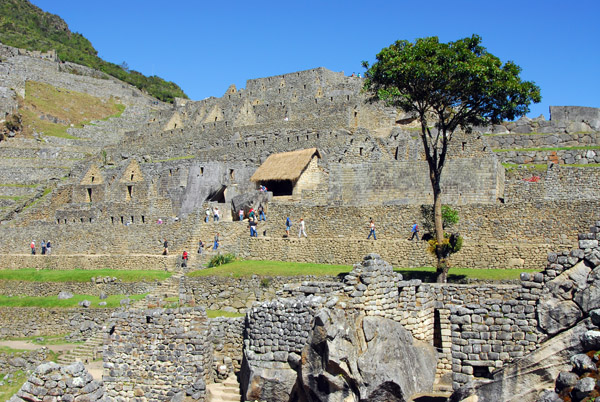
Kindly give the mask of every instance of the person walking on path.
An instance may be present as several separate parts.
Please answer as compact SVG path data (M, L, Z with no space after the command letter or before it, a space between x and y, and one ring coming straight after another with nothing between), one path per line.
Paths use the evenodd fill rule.
M182 262L181 266L182 268L186 268L187 266L188 256L188 252L184 250L182 256Z
M163 244L163 251L162 255L166 256L167 254L168 256L168 243L167 239L164 239Z
M213 220L214 222L218 222L220 217L219 215L219 211L217 207L214 207L213 212Z
M217 232L214 238L213 250L217 250L219 246L219 233Z
M205 246L202 240L200 238L198 248L198 254L202 254L204 246Z
M419 241L419 235L418 237L419 229L417 222L415 221L411 229L412 236L411 236L408 240L412 241L416 236L416 240Z
M209 218L211 213L210 209L207 206L207 209L205 211L205 222L207 223L209 222Z
M31 250L31 254L34 255L36 254L35 242L33 239L30 245Z
M50 239L46 244L46 254L49 255L51 254L51 244Z
M290 233L289 234L292 223L290 218L289 215L286 219L286 237L289 237Z
M46 254L47 248L45 240L42 240L41 245L41 254L44 255Z
M302 217L299 222L299 231L298 236L300 239L301 235L304 235L304 237L308 237L307 236L305 229L305 223L303 219Z
M241 209L239 211L239 221L243 221L244 217L244 211L245 210Z
M371 217L370 222L370 230L369 234L367 238L367 240L370 239L371 236L373 236L374 240L376 240L375 227L375 225L373 220Z
M250 235L250 237L258 237L257 232L257 223L255 219L249 219Z
M261 220L266 221L266 217L265 215L264 208L261 203L258 208L259 217L259 221Z

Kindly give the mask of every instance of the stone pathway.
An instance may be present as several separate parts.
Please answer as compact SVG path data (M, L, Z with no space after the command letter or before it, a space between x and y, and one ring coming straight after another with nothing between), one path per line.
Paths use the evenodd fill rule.
M240 386L235 376L232 375L220 383L213 383L207 385L207 402L237 402L241 401Z

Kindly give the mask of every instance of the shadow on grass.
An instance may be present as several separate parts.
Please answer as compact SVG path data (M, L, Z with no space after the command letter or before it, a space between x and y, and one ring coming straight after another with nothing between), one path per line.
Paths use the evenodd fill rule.
M395 272L402 274L404 280L418 279L425 283L435 283L437 277L436 272L432 271L422 271L408 270L396 269ZM467 275L462 275L448 274L448 283L467 283Z

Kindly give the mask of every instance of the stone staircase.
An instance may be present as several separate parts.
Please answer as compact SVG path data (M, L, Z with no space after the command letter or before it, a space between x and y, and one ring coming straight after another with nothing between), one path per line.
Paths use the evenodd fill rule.
M69 365L78 361L89 363L102 357L102 348L103 346L105 333L101 331L97 331L81 345L74 349L64 354L58 355L57 362L62 365Z
M207 386L207 402L237 402L241 401L240 386L235 376L231 375L226 379L222 382L209 384Z

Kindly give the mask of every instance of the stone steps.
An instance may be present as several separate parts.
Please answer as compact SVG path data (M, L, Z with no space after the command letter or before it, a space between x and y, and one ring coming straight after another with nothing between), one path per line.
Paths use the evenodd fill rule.
M207 385L207 402L237 402L241 401L240 387L236 377L232 375L220 383L213 383Z
M57 361L59 364L68 365L78 361L86 363L101 357L104 340L104 332L98 331L83 343L74 349L57 357Z

